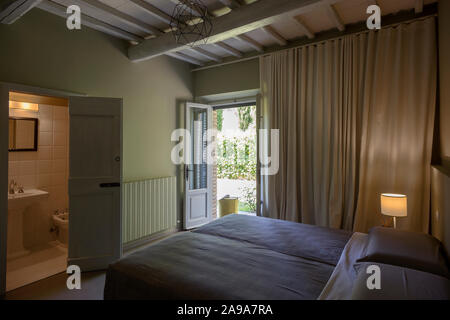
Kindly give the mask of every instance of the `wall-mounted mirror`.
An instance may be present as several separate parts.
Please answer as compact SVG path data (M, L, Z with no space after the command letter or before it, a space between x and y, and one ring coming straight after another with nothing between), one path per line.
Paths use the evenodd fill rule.
M9 117L9 151L37 151L38 133L38 118L21 118Z

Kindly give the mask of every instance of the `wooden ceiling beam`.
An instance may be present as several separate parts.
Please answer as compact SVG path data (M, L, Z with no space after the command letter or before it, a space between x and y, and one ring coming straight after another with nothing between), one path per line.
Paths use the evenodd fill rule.
M0 22L4 24L11 24L19 19L29 11L38 5L42 0L17 0L15 1L10 1L3 5L0 9Z
M315 36L314 32L308 27L307 27L300 16L295 16L294 19L296 21L297 25L302 32L303 33L310 39L313 39Z
M201 66L203 66L206 64L202 62L201 61L190 56L180 52L169 52L171 53L166 53L167 55L180 60L193 64Z
M171 20L171 16L167 14L161 10L147 2L142 0L129 0L133 3L140 8L156 18L161 21L167 24L170 24Z
M260 0L241 7L237 10L234 10L228 14L212 19L212 30L207 42L212 43L225 40L271 24L281 19L295 9L298 15L307 12L324 4L334 3L336 0ZM128 49L128 55L131 60L136 61L140 61L161 55L170 52L179 51L186 48L193 43L199 40L195 35L187 35L188 43L177 43L174 39L173 34L169 32L158 37L146 40L139 44Z
M328 4L327 6L326 4L327 11L330 18L332 20L336 27L339 31L343 31L345 30L345 26L333 5L332 4Z
M210 60L217 61L215 62L220 62L223 60L218 56L216 55L203 49L198 47L195 47L190 50L192 50L198 54Z
M257 51L259 52L263 52L264 51L263 47L260 43L253 39L248 36L241 34L240 36L239 34L236 38L247 44Z
M200 16L204 14L198 10L197 9L189 0L172 0L173 2L182 4L183 5L188 8L189 8L198 15ZM207 12L207 16L211 18L215 18L214 17L208 10Z
M236 57L240 58L243 57L243 53L238 50L235 48L223 42L217 42L213 44L219 47L229 54Z
M223 5L231 9L236 9L240 7L241 7L241 3L239 1L235 0L219 0Z
M270 25L268 26L263 27L263 31L279 44L279 45L284 46L289 42L282 36L272 27Z
M120 21L143 32L152 34L153 35L159 35L164 34L164 32L156 28L133 17L120 11L101 2L97 0L71 0L72 4L80 5L80 8L84 4L89 6L100 11L105 14L111 16Z
M230 64L237 62L255 59L263 55L279 51L286 48L298 48L319 43L333 39L337 39L342 37L342 35L349 35L353 34L364 33L368 31L366 21L360 21L360 22L348 24L344 32L341 33L334 29L320 32L317 32L314 39L309 39L305 37L298 38L290 41L287 46L283 47L281 50L279 46L264 47L264 53L250 52L243 53L242 58L226 57L224 58L222 63L208 63L203 67L199 67L192 70L193 72ZM418 17L413 8L410 10L389 14L382 16L383 22L383 28L389 28L396 25L416 19L426 17L433 17L437 15L438 11L437 2L424 6L423 12Z

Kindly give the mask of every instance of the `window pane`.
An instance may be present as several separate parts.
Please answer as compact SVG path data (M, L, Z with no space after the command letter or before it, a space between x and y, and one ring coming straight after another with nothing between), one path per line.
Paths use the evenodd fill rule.
M205 133L208 127L207 118L207 110L202 109L190 108L191 116L191 127L190 127L192 139L191 163L194 163L189 166L189 184L190 190L202 189L207 188L207 155L206 151L207 143L205 139Z

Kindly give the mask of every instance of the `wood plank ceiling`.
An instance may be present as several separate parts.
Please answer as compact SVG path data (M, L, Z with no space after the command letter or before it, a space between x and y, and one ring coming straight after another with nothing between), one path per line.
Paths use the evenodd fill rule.
M436 2L436 0L321 0L309 10L293 10L284 15L282 19L273 19L270 24L211 43L201 44L195 47L183 47L179 50L171 50L163 53L176 58L200 66L217 64L229 57L241 58L245 54L251 52L264 52L266 48L271 48L275 46L282 47L303 37L313 39L317 33L335 29L343 32L347 25L364 21L369 16L365 13L369 4L379 4L383 15L393 14L405 10L415 10L417 14L423 10L423 6ZM36 7L61 16L66 16L66 7L73 4L80 6L83 16L82 21L84 25L123 39L130 41L130 46L137 46L141 43L159 37L171 31L169 25L171 15L177 2L189 7L189 0L42 0ZM257 0L201 0L207 7L213 20L226 15L232 15L234 11L238 12L244 6L251 5L255 8Z

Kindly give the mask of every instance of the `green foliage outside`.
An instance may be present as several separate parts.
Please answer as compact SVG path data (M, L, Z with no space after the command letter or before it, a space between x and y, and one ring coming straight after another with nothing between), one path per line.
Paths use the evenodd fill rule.
M227 138L219 134L218 140L217 173L218 179L247 180L252 181L256 181L256 136L247 136ZM239 211L250 212L256 212L256 187L243 187L240 191L241 195L239 200Z
M250 187L244 186L241 191L243 196L243 197L240 201L240 209L238 210L249 212L256 212L257 207L256 198L256 187Z
M246 106L248 107L244 107L238 108L239 124L239 126L242 131L246 131L250 125L253 121L252 113L254 113L256 107L254 106Z
M223 136L219 135L217 149L217 178L222 179L249 180L253 181L256 180L256 137L243 136L243 137L224 138Z
M251 209L251 205L249 205L245 202L241 201L239 201L239 205L238 210L241 212L254 212L256 211ZM254 202L256 202L255 200Z
M223 111L224 110L221 109L217 110L217 129L218 131L222 131L223 117Z

